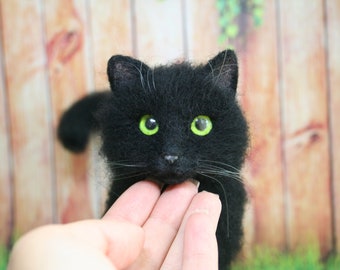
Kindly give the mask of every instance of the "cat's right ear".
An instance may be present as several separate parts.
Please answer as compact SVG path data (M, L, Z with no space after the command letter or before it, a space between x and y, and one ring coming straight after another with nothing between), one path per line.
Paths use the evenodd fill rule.
M144 78L147 74L148 70L150 69L147 65L140 61L131 57L119 55L115 55L110 58L108 62L107 73L111 88L112 91L115 91L125 86L125 85L129 85L134 84L138 82L143 84Z
M231 91L235 95L237 87L238 79L238 66L237 57L234 51L228 49L219 53L215 57L210 60L206 66L206 70L211 74L214 84L224 91Z

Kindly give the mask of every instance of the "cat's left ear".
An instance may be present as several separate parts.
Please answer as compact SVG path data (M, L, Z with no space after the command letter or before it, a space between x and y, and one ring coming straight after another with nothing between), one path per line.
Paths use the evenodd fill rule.
M238 81L238 68L237 57L234 51L230 50L226 50L221 52L213 58L209 60L207 65L205 67L207 71L211 73L213 82L221 89L225 91L232 91L235 95Z
M133 85L137 83L143 83L143 78L147 73L150 68L142 62L129 56L115 55L110 58L108 62L107 73L111 88L112 91L115 91L128 85Z

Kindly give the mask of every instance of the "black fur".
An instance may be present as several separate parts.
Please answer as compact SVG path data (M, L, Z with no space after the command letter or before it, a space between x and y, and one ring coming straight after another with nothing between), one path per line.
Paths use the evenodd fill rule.
M84 150L91 130L99 129L102 137L102 151L114 176L107 201L107 207L110 207L121 193L134 183L146 178L156 180L168 185L182 182L189 178L194 178L200 182L199 190L205 190L219 194L223 207L217 231L219 251L219 269L226 269L240 248L242 240L242 220L246 198L246 193L239 175L248 143L247 124L235 98L237 85L238 73L237 58L233 51L229 50L220 53L205 65L193 66L189 63L183 63L157 67L152 69L138 60L124 56L114 56L109 60L107 72L112 91L93 94L79 101L64 114L58 130L58 135L64 146L74 151ZM206 115L210 117L213 126L211 132L205 136L194 135L190 127L193 120L197 115ZM144 135L138 127L142 115L152 115L159 125L159 131L151 136ZM170 162L167 156L175 157Z
M84 151L87 145L89 137L91 132L98 130L98 123L94 117L94 112L98 111L99 107L109 96L111 92L107 92L98 94L92 94L87 96L75 103L63 114L59 124L58 131L58 137L62 143L64 147L76 153L79 153Z

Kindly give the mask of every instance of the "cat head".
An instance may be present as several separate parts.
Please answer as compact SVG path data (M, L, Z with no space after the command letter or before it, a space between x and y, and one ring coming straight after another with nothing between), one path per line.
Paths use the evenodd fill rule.
M155 179L167 184L173 184L181 182L189 178L199 178L200 174L205 174L208 169L212 170L222 164L229 169L239 169L243 161L245 150L247 146L247 127L246 122L236 100L238 73L237 58L233 51L229 50L220 53L205 64L194 66L187 62L150 68L144 63L136 59L125 56L114 56L109 60L107 71L112 93L105 102L97 118L101 128L103 142L102 151L113 171L116 171L116 179L133 176Z

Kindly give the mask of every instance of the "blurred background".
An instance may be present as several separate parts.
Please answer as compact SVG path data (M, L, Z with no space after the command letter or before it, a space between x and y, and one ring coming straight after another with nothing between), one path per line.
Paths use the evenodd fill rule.
M125 54L139 58L151 65L187 60L197 63L205 62L220 51L227 48L234 48L239 56L240 72L238 98L250 124L251 144L243 173L249 197L244 224L245 229L244 254L249 254L259 245L291 252L300 247L313 244L317 246L323 259L340 248L340 128L338 117L340 113L340 0L107 0L0 0L0 249L9 249L13 240L34 227L51 222L65 222L101 216L108 183L103 163L97 155L99 142L96 138L84 155L73 155L63 149L56 139L56 127L61 114L72 102L91 92L108 88L106 73L106 62L113 54Z

